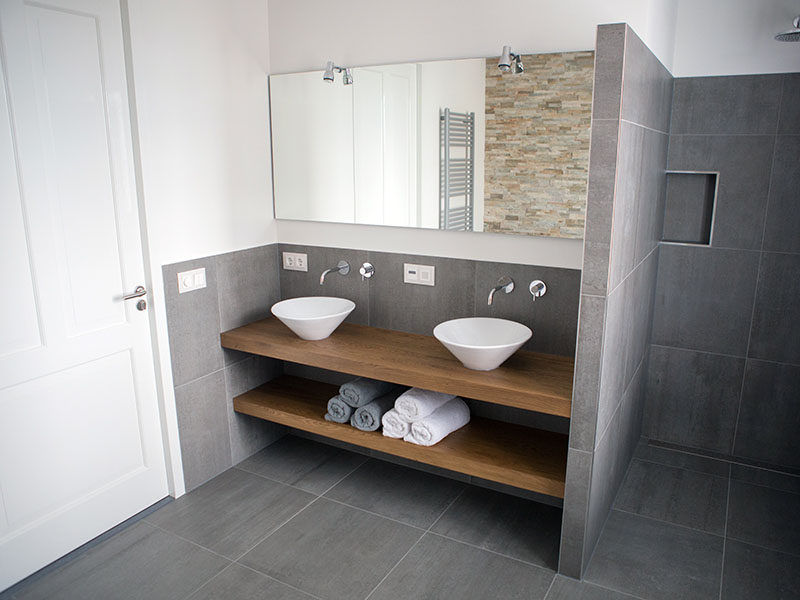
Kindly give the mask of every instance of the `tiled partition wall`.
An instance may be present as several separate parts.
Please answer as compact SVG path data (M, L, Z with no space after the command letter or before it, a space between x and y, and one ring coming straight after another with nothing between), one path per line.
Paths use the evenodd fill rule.
M602 26L598 29L584 257L576 370L560 560L560 572L579 578L592 553L641 432L653 296L656 284L658 244L662 227L672 76L626 24Z
M515 320L529 326L535 333L525 348L533 351L572 356L575 352L580 279L580 270L309 246L273 245L166 266L164 270L170 342L182 453L187 490L196 487L269 443L282 433L282 428L232 412L231 398L282 373L284 368L274 361L220 349L218 333L269 316L270 306L279 299L311 295L329 295L350 298L357 304L349 322L430 335L438 322L463 316L493 316ZM569 426L566 420L482 403L472 403L474 412L500 419L566 432ZM403 283L403 263L434 265L435 287ZM177 272L206 267L207 288L178 295ZM309 272L281 270L279 250L307 253ZM492 307L487 305L488 292L502 275L510 276L517 286L512 294L496 293ZM318 280L322 271L346 259L352 268L348 276L330 273L321 287ZM547 294L534 303L527 286L534 279L542 279L548 286ZM285 372L324 379L325 373L287 363ZM364 261L374 264L375 276L363 281L357 271Z
M261 247L164 266L163 271L171 357L185 485L188 492L282 436L283 428L265 421L236 413L232 409L232 398L267 381L281 373L281 364L277 361L221 349L219 333L267 316L270 306L280 298L276 245ZM177 273L203 267L206 271L207 287L179 295Z
M661 244L649 371L645 435L655 440L799 472L798 434L800 426L800 73L767 75L675 79L668 164L670 169L719 171L719 185L711 246Z

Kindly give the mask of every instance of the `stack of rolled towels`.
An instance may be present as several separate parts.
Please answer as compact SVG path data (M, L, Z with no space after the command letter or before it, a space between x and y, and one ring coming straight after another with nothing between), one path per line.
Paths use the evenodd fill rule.
M401 438L408 442L431 447L453 432L470 422L470 412L468 406L462 399L453 395L417 388L411 388L398 396L392 409L385 412L382 418L383 435L394 438Z
M392 408L397 398L406 388L391 383L360 377L342 385L339 390L339 394L330 399L327 406L326 420L339 423L348 423L357 428L364 431L377 431L381 425L381 419L387 411Z

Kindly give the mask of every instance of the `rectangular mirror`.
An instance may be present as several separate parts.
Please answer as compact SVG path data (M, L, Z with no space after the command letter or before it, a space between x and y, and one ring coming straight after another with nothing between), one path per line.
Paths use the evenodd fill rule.
M276 218L282 219L508 233L579 239L583 236L588 165L594 52L522 55L523 73L500 72L496 59L468 59L350 68L351 84L344 85L344 72L335 72L333 82L323 81L323 70L270 76L270 88L275 208Z

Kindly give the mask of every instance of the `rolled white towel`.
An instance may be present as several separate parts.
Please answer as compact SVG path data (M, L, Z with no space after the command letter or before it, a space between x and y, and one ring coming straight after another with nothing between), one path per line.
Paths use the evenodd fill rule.
M470 413L469 408L461 398L454 398L423 419L411 423L411 431L404 437L405 441L424 446L431 446L437 443L454 431L470 422Z
M383 415L381 420L382 426L382 431L383 435L392 438L402 438L410 432L410 423L402 418L395 409L391 409Z
M395 403L395 409L401 418L409 422L413 422L421 419L431 414L438 408L454 398L455 395L432 391L419 388L412 388L399 396Z

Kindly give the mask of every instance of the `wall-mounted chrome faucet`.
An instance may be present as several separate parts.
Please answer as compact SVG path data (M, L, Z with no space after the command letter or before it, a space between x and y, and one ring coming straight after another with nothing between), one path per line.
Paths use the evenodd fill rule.
M370 262L366 262L362 264L359 270L362 280L368 279L372 277L375 272L375 268Z
M329 268L322 272L320 279L320 285L323 285L326 275L332 272L337 272L341 275L345 275L349 274L350 270L350 266L347 261L341 260L336 267Z
M497 284L494 288L491 289L489 293L487 305L491 306L493 302L493 298L496 291L502 291L506 294L511 293L514 289L514 283L511 277L503 276L498 279Z
M529 285L529 290L533 298L533 302L538 297L545 295L547 288L544 282L540 280L533 280Z

